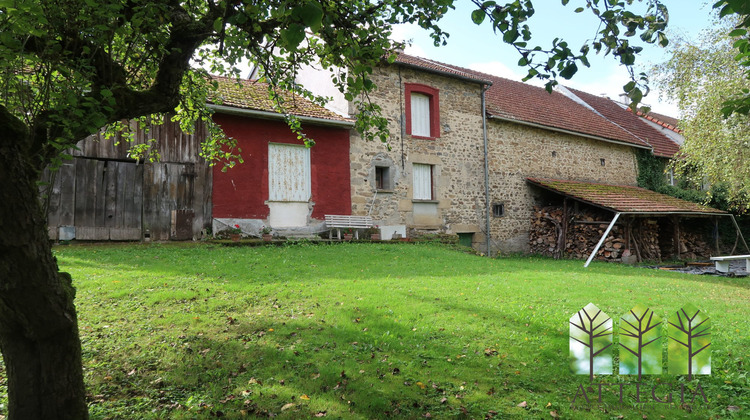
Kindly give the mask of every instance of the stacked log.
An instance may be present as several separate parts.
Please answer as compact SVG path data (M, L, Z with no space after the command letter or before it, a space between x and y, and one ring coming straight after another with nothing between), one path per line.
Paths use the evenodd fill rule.
M701 233L688 231L683 231L681 234L681 250L680 258L686 260L694 260L707 259L711 256L716 254L715 244L713 247L705 240L705 236Z
M591 210L582 210L570 215L567 225L567 232L563 236L563 229L566 223L563 219L563 209L558 206L549 206L545 207L535 207L530 230L530 251L534 253L558 258L562 257L580 259L586 259L590 255L609 225L612 215L608 213ZM660 260L661 256L658 241L658 226L653 220L635 219L630 226L630 244L628 244L627 225L619 223L613 227L597 253L596 259L607 261L620 261L631 254L636 256L638 260Z

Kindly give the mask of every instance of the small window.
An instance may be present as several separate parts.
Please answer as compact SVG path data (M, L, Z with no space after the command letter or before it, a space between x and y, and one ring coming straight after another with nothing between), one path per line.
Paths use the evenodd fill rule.
M504 203L496 203L492 205L492 213L493 217L503 217L504 215Z
M405 91L405 103L406 131L409 135L420 138L433 139L440 137L439 104L439 90L425 85L418 84L406 83L404 87Z
M603 158L600 159L601 166L605 166L606 162L607 161Z
M433 165L413 163L413 200L434 200L433 185Z
M377 190L390 190L393 188L392 185L390 173L391 172L389 167L375 166L375 185Z

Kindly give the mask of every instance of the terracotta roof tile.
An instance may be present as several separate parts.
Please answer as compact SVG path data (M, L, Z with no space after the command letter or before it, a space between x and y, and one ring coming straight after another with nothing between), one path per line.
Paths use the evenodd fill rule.
M638 110L637 115L661 126L671 130L678 133L682 133L682 130L678 128L679 120L676 118L653 112L649 112L648 114L644 114Z
M478 75L477 73L470 70L429 59L413 56L403 53L398 53L395 63L422 68L426 70L460 77L474 80L480 83L488 84L490 81L484 77Z
M268 95L268 83L251 80L240 80L239 82L235 79L216 76L212 78L219 83L218 90L212 93L208 101L214 104L259 111L278 113ZM281 91L280 95L284 101L284 105L289 113L296 116L326 119L336 121L353 121L341 116L300 96L287 91Z
M679 150L679 145L671 139L643 121L638 116L611 99L586 93L575 89L566 88L590 106L604 117L633 135L652 146L654 155L661 157L665 157L672 158Z
M462 77L491 83L486 96L488 114L505 119L583 134L608 140L630 144L648 149L649 145L606 119L558 92L549 93L542 88L465 68L399 53L396 62Z
M585 202L617 212L656 213L697 213L726 214L726 212L638 187L581 182L566 180L531 178L527 178L528 182L576 199Z

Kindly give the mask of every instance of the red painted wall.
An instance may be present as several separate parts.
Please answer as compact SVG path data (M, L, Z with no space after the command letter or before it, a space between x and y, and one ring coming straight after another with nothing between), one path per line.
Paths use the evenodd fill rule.
M215 114L214 119L222 128L227 135L237 139L244 162L222 173L220 164L213 167L213 218L225 218L266 219L269 215L269 210L265 202L268 198L268 142L279 143L302 144L283 121L266 120L232 115ZM316 126L307 124L303 126L304 132L316 142L310 151L311 167L311 185L313 208L312 218L323 220L325 214L336 214L347 215L351 214L351 203L349 157L349 129Z

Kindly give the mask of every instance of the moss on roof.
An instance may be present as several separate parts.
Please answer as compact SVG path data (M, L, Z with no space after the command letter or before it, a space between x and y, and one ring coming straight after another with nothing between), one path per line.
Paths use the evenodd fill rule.
M214 76L213 80L218 81L218 89L209 95L209 102L214 104L252 110L276 113L280 114L269 97L269 84L253 80L239 80L223 77ZM341 116L307 99L288 91L280 91L279 95L287 112L295 116L318 118L339 121L353 121Z
M527 178L528 182L584 202L588 203L617 212L652 213L695 213L726 214L726 212L709 207L638 187L552 179Z

